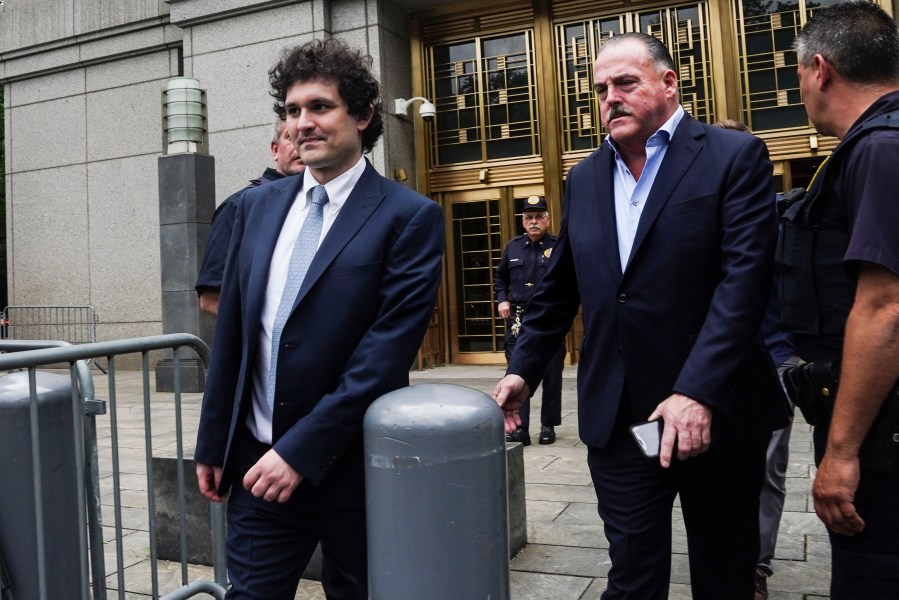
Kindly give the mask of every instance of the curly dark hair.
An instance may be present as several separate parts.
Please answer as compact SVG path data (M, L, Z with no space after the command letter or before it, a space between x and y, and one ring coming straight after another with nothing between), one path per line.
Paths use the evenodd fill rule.
M346 105L349 114L358 119L366 119L371 111L371 120L362 134L363 152L370 152L383 133L383 105L379 91L379 83L371 73L372 57L352 49L344 42L334 39L311 41L301 46L285 49L282 53L280 60L268 73L272 89L270 93L276 100L274 110L281 120L286 118L284 103L288 89L297 82L320 81L336 84L341 98Z

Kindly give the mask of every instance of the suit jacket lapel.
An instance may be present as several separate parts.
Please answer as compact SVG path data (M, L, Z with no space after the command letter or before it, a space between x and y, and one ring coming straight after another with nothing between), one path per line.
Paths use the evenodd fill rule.
M381 188L381 177L366 159L366 168L347 199L316 253L310 265L293 306L294 311L311 288L350 240L355 236L384 198Z
M639 221L634 241L626 266L630 266L652 226L700 151L702 147L697 139L704 134L701 128L693 118L685 114L669 144L666 154L654 181Z
M292 185L272 194L265 198L257 210L262 210L263 214L254 251L248 288L247 309L245 321L248 327L255 328L259 323L267 289L272 256L285 220L293 202L303 185L303 177L294 177ZM256 335L250 335L249 339L255 339Z
M598 219L599 223L600 239L604 241L604 253L610 270L616 282L621 282L622 272L618 246L614 190L613 182L614 178L614 153L607 143L603 143L598 151L594 156L594 170L593 174L594 188L597 192Z

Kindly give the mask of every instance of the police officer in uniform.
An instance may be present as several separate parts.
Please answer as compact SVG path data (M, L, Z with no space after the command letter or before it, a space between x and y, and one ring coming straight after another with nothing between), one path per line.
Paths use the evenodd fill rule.
M275 118L273 136L270 142L270 148L275 164L275 168L267 168L259 178L250 181L248 185L225 199L215 211L210 227L202 263L195 288L199 297L199 306L204 312L217 317L221 286L227 252L235 219L237 201L246 190L255 187L293 175L301 173L304 169L304 164L299 158L282 119Z
M512 239L506 247L494 279L494 289L499 314L506 322L505 355L508 362L524 320L526 306L550 264L553 249L557 238L547 232L550 221L546 199L541 196L529 196L523 206L522 223L526 233ZM565 348L564 343L547 366L542 379L543 391L541 413L541 429L538 440L540 444L552 444L556 437L554 427L561 424L561 393ZM530 404L529 400L523 403L520 410L522 426L506 437L507 441L524 443L525 447L530 444L529 427L529 414Z
M827 527L832 547L832 600L899 598L899 308L899 168L899 31L894 20L877 4L853 1L818 8L795 41L802 98L811 120L819 132L842 140L803 195L786 195L793 203L784 211L778 257L781 265L781 299L785 326L793 332L797 351L808 364L787 371L784 378L798 407L815 426L814 437L818 467L813 488L815 511Z

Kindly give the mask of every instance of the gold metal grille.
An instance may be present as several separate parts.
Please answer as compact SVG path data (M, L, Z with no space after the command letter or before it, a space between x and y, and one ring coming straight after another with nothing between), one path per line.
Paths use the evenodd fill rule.
M743 84L743 121L756 133L808 127L808 119L802 103L796 71L797 64L796 55L792 48L793 41L810 14L805 0L787 0L772 4L760 3L754 0L735 0L736 27L741 80Z
M529 29L499 36L485 36L426 47L427 95L435 98L437 117L430 129L431 167L540 155L540 144L533 32Z
M556 25L556 53L559 66L562 121L563 152L574 152L597 148L601 140L601 125L598 105L591 90L593 79L593 58L603 43L615 35L631 31L640 31L656 37L669 48L677 70L682 103L687 111L698 119L708 122L715 121L713 88L712 61L710 54L708 5L703 2L667 8L619 13L613 16L579 20Z
M497 352L503 349L504 323L496 314L493 298L493 276L495 268L501 259L502 249L499 208L501 202L497 199L456 203L451 205L454 255L455 259L456 323L458 348L459 352Z

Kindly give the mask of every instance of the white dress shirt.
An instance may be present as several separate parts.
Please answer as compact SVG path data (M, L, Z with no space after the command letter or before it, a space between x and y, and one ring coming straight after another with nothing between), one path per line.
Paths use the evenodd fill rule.
M267 444L272 444L272 410L268 405L265 394L271 363L272 329L275 317L287 279L288 270L295 243L309 209L312 188L320 185L306 168L302 188L296 196L283 224L271 259L269 275L259 329L258 348L253 371L252 392L252 410L248 413L246 424L256 439ZM328 195L328 203L324 206L322 230L319 240L319 248L344 204L365 170L367 163L361 156L356 165L326 184L325 188Z

